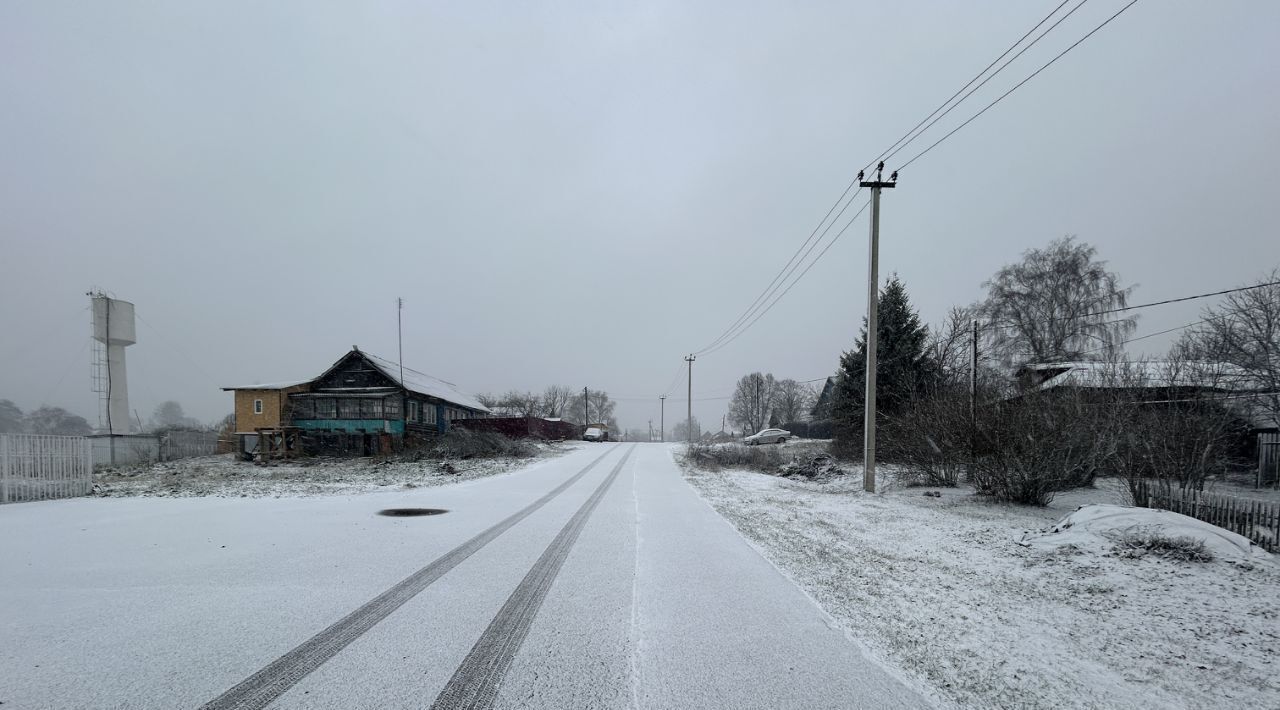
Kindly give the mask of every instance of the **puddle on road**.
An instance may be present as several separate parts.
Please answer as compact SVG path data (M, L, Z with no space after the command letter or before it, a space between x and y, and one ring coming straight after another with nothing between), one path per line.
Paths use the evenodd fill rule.
M405 517L428 516L443 514L449 512L448 510L431 508L390 508L378 511L378 515L394 517Z

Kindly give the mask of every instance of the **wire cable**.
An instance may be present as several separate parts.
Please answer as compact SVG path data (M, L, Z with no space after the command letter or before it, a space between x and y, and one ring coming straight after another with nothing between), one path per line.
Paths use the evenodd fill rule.
M1031 42L983 80L957 101L930 122L933 114L916 126L929 122L905 142L900 141L901 145L896 144L880 156L877 160L890 160L946 116L1005 69L1083 6L1088 0L1081 1ZM948 103L972 84L989 69L1015 48L1032 33L1047 21L1071 0L1066 0L1058 6L1053 11L1019 39L1015 44L1010 47L977 76L934 112L936 114Z
M975 114L899 167L898 171L904 170L960 130L985 113L1019 88L1024 85L1114 20L1135 4L1139 0L1131 0L1125 6L1039 68Z
M770 311L805 275L857 220L870 204L869 199L858 211L806 267L766 308L740 329L730 338L714 348L701 354L711 354L725 347L736 339L762 317Z

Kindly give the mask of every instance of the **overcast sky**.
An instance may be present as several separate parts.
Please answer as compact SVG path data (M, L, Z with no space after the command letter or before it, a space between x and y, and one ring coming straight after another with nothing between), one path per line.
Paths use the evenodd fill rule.
M145 419L161 400L175 399L200 420L213 420L232 410L222 386L315 376L353 346L396 358L396 297L404 297L404 361L474 393L585 384L616 396L623 426L644 427L687 354L713 340L764 288L857 171L1035 24L1056 2L323 3L319 2L99 3L9 0L0 6L0 394L25 409L58 404L97 421L90 381L88 290L98 287L137 304L139 342L127 350L131 401ZM982 296L981 282L1023 251L1070 233L1094 245L1144 302L1240 285L1280 262L1280 53L1280 2L1145 0L903 173L883 202L881 272L898 272L926 322ZM866 304L865 214L771 313L729 346L694 365L694 399L728 396L737 377L754 369L803 380L826 376L853 341ZM927 145L1121 7L1123 0L1092 0L919 142ZM1194 321L1202 302L1144 311L1138 335ZM695 416L717 428L727 400L695 401ZM684 408L682 380L666 406L669 427ZM1169 337L1142 342L1162 352Z

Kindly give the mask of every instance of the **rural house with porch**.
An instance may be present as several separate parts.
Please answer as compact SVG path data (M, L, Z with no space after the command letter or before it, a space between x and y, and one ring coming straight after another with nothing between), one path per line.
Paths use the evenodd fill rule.
M300 453L338 453L365 455L390 452L448 431L454 421L490 416L490 411L474 397L458 390L453 384L405 366L402 379L400 365L354 347L327 370L310 381L222 388L235 393L236 431L241 455L263 459L291 456Z

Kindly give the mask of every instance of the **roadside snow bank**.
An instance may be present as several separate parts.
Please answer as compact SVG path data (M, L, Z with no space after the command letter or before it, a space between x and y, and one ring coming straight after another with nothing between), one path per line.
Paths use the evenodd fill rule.
M528 458L503 456L480 458L425 458L417 461L409 457L377 458L306 458L264 466L238 460L234 453L95 471L93 495L107 497L154 496L169 497L266 497L353 494L384 490L393 487L408 489L453 483L504 473L525 467L540 458L554 457L581 448L578 442L553 443L537 442L537 456Z
M996 503L965 488L940 489L938 497L877 482L882 494L862 493L860 476L844 476L822 484L737 470L708 471L686 467L686 479L723 516L874 655L899 668L957 707L1046 709L1280 708L1277 654L1280 649L1280 564L1198 564L1156 554L1094 554L1066 543L1043 549L1019 543L1023 535L1042 536L1088 505L1080 521L1123 507L1090 505L1123 501L1123 491L1101 480L1097 488L1066 492L1045 509ZM1094 523L1077 522L1056 534L1086 536Z
M1019 541L1023 545L1041 550L1051 551L1067 546L1082 550L1110 553L1121 543L1136 536L1173 541L1186 538L1201 543L1215 560L1237 563L1268 563L1272 556L1244 537L1224 529L1178 513L1162 510L1103 504L1084 505L1044 531L1025 533Z

